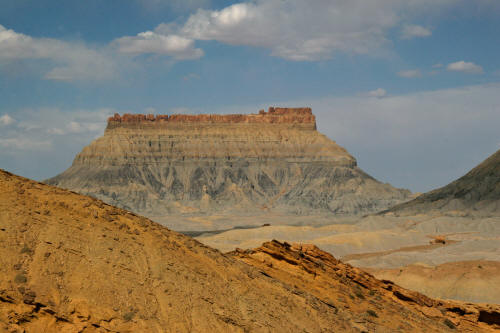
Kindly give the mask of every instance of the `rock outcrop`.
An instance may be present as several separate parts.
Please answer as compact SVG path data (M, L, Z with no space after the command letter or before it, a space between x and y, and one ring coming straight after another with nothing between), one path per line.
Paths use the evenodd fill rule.
M315 122L315 117L312 113L311 108L280 108L270 107L267 112L261 109L258 114L230 114L226 115L212 114L189 115L183 114L166 115L140 114L125 114L121 116L118 114L108 118L108 128L121 127L128 126L132 127L136 124L143 126L148 126L166 127L170 124L175 123L230 123L232 124L236 123L285 124L293 124L305 128L316 129Z
M421 315L432 318L444 326L439 330L444 332L448 328L469 332L484 331L495 331L500 329L500 305L480 304L432 299L420 293L402 288L388 280L378 280L368 273L336 259L330 254L310 244L291 244L274 240L264 243L261 247L251 250L238 249L230 254L250 265L258 268L265 274L294 287L294 292L298 294L305 292L310 293L332 307L346 311L353 315L353 325L362 332L394 332L398 331L409 332L432 331L436 329L430 324L427 328L421 320ZM384 330L378 326L383 321ZM404 321L397 320L401 315Z
M433 214L483 216L500 216L500 149L491 156L462 177L443 187L421 195L413 200L406 202L381 213L393 213L400 215Z
M409 198L409 191L396 189L388 184L382 184L359 169L354 158L343 148L316 130L316 120L310 108L269 108L268 112L261 110L258 114L238 115L115 115L109 119L104 135L87 146L75 158L72 166L61 174L45 182L93 196L110 203L154 218L173 213L217 213L274 211L282 213L307 214L320 212L341 215L362 214L379 211Z
M268 243L253 251L239 251L231 255L225 255L198 242L130 212L110 206L98 200L16 176L0 170L0 332L278 332L385 332L394 331L417 332L444 332L448 331L487 332L498 328L499 308L492 305L454 304L434 300L383 281L378 281L368 274L340 262L327 253L311 246L292 246L277 242Z

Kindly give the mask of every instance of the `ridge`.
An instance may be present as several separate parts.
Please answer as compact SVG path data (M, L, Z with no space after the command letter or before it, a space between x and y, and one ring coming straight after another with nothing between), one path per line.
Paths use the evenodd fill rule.
M499 328L500 311L497 305L480 305L437 301L374 278L370 275L337 260L333 256L310 245L292 245L276 242L265 243L260 249L224 254L134 213L107 205L99 200L10 174L0 169L0 331L17 332L303 332L383 332L392 331L419 332L489 332Z

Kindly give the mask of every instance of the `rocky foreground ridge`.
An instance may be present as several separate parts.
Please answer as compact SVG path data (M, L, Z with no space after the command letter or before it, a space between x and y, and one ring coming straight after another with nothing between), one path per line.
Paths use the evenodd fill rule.
M357 167L356 160L343 148L316 130L316 120L310 108L269 108L268 112L261 110L258 114L238 115L115 115L109 118L107 127L103 136L94 141L77 155L71 167L61 174L46 181L47 183L94 196L107 202L154 218L173 213L220 213L272 211L297 214L332 213L339 215L354 215L378 211L408 199L410 193L379 182Z
M0 170L0 331L13 332L316 332L489 332L500 328L500 308L495 305L480 305L435 300L399 287L387 281L379 281L369 274L342 263L329 254L313 246L270 242L257 249L223 254L196 241L127 211L107 205L98 200L16 176Z
M412 200L394 207L387 211L383 212L384 214L389 212L401 215L432 214L437 214L471 216L500 216L500 149L465 175L449 184L441 188L423 194Z

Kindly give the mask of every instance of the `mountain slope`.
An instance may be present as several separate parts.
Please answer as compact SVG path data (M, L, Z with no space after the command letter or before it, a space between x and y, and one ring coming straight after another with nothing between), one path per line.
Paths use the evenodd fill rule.
M272 257L289 264L303 260L310 275L301 275L301 279L310 279L311 284L294 282L294 273L276 275L257 261L253 262L243 255L224 255L196 241L129 212L109 206L98 200L15 176L0 170L0 331L53 332L235 332L360 332L359 323L371 321L368 327L384 333L398 323L407 322L404 326L414 332L443 332L453 325L465 331L488 331L500 313L496 307L466 307L464 314L471 322L451 317L456 324L444 323L444 317L435 318L410 305L377 292L377 296L357 299L356 308L370 308L380 301L389 317L385 318L346 309L340 299L332 303L313 289L320 281L314 282L314 276L322 277L322 287L327 288L342 285L342 293L355 295L358 290L357 275L370 282L369 287L382 284L371 276L343 265L325 253L313 254L304 249L302 256L298 251L283 244L278 245L279 254ZM348 273L341 275L335 273L336 268ZM489 319L480 321L481 312Z
M325 213L340 215L353 215L379 211L409 198L409 191L397 189L377 181L356 166L356 160L343 148L317 131L315 118L310 109L294 109L270 108L269 112L245 115L182 115L162 116L128 115L111 117L104 135L87 146L76 157L71 167L61 174L46 181L47 183L97 197L109 203L155 218L173 213L196 213L273 212L298 214Z
M404 289L387 280L378 280L368 273L337 260L330 254L321 250L314 245L281 243L274 240L252 250L238 250L231 252L232 255L253 266L257 267L270 276L291 285L302 292L311 293L326 303L346 310L355 317L354 326L362 331L373 332L384 331L393 331L413 332L421 330L426 323L420 321L420 315L424 314L445 325L454 327L461 331L475 331L500 329L500 305L482 305L453 301L436 300L416 292ZM430 326L422 329L431 331L435 328ZM379 327L382 322L384 328ZM400 316L405 318L402 322Z
M497 216L500 215L500 149L462 177L443 187L421 195L415 199L395 206L383 213L392 212L399 214L442 213L448 213L459 212L482 216L493 215Z
M22 327L31 332L89 331L134 332L204 332L211 331L224 332L290 330L327 331L332 325L350 330L345 319L335 315L334 310L310 295L297 296L292 294L279 282L265 277L254 269L205 246L194 240L171 231L144 218L104 204L97 200L0 172L0 324L0 331Z

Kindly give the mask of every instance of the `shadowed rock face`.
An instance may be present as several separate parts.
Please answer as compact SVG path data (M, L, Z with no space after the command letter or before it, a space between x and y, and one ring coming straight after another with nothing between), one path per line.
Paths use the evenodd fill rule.
M441 302L376 279L360 270L344 264L313 246L291 246L285 243L271 242L253 251L239 251L230 255L222 253L137 215L105 204L98 200L12 175L0 169L0 332L311 332L393 332L452 332L450 326L465 332L488 332L498 327L499 306Z
M405 215L426 213L429 214L435 213L454 214L466 214L482 216L500 216L500 150L499 150L465 175L444 187L429 192L422 195L411 201L396 206L387 211Z
M151 216L159 216L179 212L203 213L272 211L298 214L326 212L342 215L352 215L378 211L408 199L409 192L378 182L356 166L356 160L343 148L316 130L315 118L310 109L270 108L268 112L261 110L258 114L240 115L173 115L169 116L139 115L116 115L110 118L104 136L94 141L76 156L72 166L63 173L45 182L97 197L109 203Z

